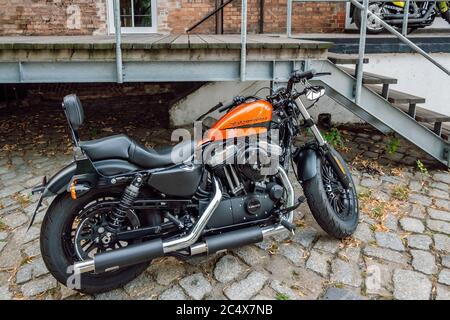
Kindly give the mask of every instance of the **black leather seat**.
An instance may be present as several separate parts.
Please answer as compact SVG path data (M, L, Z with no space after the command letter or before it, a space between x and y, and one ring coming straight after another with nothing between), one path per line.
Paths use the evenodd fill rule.
M119 159L126 160L143 168L154 168L163 167L182 162L190 157L194 151L194 145L193 141L188 141L172 146L156 149L148 149L140 145L125 135L115 135L109 137L88 141L80 142L80 146L92 160Z

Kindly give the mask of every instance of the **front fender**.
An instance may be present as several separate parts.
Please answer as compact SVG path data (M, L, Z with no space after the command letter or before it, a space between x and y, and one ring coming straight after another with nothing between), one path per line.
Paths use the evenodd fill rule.
M311 179L317 175L317 151L312 148L306 148L299 150L298 154L297 154L294 159L297 165L297 174L300 181L302 183L310 179Z

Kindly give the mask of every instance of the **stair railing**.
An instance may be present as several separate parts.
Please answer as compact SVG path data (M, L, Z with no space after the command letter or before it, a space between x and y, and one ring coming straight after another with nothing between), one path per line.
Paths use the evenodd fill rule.
M409 2L411 0L406 0L402 26L402 33L398 32L397 30L377 16L377 15L368 10L369 2L392 2L392 0L313 0L288 0L287 9L287 36L292 37L292 2L349 2L362 11L362 15L360 33L360 39L358 53L358 63L356 67L355 102L358 105L360 101L363 73L363 62L365 54L366 34L366 26L368 17L375 19L387 30L410 48L424 57L448 75L450 76L450 71L418 46L411 41L405 36L407 33ZM414 0L417 2L422 2L426 1L433 2L437 2L442 0Z
M208 13L201 19L186 30L186 34L190 32L203 23L207 20L212 16L216 14L223 9L232 2L235 0L228 0L222 4L218 7L212 11Z

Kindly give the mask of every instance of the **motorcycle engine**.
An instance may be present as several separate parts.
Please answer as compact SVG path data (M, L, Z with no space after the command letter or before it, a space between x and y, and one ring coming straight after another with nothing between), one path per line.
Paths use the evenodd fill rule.
M275 174L279 158L281 154L281 148L276 145L268 143L265 141L261 141L254 145L248 144L238 149L237 156L237 167L240 173L253 182L258 182L264 180L266 176Z

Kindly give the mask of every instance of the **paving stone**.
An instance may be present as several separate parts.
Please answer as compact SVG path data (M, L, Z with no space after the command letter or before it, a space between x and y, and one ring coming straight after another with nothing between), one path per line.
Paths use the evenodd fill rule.
M338 254L338 256L345 261L347 261L357 263L359 259L361 251L362 250L358 247L351 247L341 250Z
M266 251L271 248L273 244L273 240L269 239L264 239L266 240L256 243L255 245L261 249Z
M18 185L13 185L8 187L0 189L0 199L3 198L8 197L22 190L22 187Z
M23 249L24 254L28 257L32 257L36 256L40 254L40 244L38 240L33 242L27 243L24 247L24 251Z
M444 183L440 182L434 182L430 184L430 187L437 189L439 189L445 191L449 191L450 189L449 184Z
M417 192L421 191L422 189L422 185L421 181L413 180L411 180L408 187L409 187L410 191Z
M331 287L329 288L328 288L323 297L322 300L363 300L363 297L349 290L341 288Z
M306 258L306 254L305 250L301 247L293 243L287 245L281 244L279 248L279 252L296 266L304 266L305 264Z
M45 277L30 281L21 286L21 290L24 296L27 297L31 297L45 292L56 287L57 283L55 279L51 276L47 276Z
M351 286L356 287L360 286L362 280L360 272L358 265L354 263L348 262L338 259L334 259L332 263L331 281L344 284Z
M448 222L437 220L427 219L426 223L428 228L434 231L442 233L450 234L450 223Z
M436 250L448 252L450 253L450 238L448 235L438 234L433 234L435 246L434 244Z
M169 285L174 281L182 277L185 273L185 269L179 261L174 258L170 258L154 265L151 265L148 270L154 275L157 283L163 285Z
M426 274L433 274L437 272L437 268L435 258L430 252L419 250L411 250L412 260L412 265L415 270L422 272Z
M450 174L448 173L435 173L433 176L433 180L441 182L448 184L450 184Z
M384 226L388 228L391 231L397 231L398 229L398 219L392 214L388 214L385 219L384 222Z
M61 285L60 294L61 292L61 299L64 300L68 298L78 294L78 292L63 285Z
M361 180L360 185L367 188L375 188L380 186L382 182L381 180L370 178L365 178Z
M219 282L226 283L230 282L234 280L240 276L245 270L243 266L235 256L229 255L225 255L217 262L214 271L214 276Z
M32 241L39 238L40 232L40 228L36 227L37 226L33 226L28 230L26 232L27 227L23 227L23 229L24 233L22 233L23 235L21 239L21 243L24 244Z
M436 300L450 300L450 290L448 286L436 285Z
M431 218L437 220L450 221L450 212L444 211L439 210L431 208L428 208L427 211Z
M440 273L439 274L438 278L438 282L446 285L450 286L450 269L442 269Z
M394 285L394 298L400 300L426 300L430 299L432 285L428 277L420 273L414 271L397 269L394 273L393 279Z
M8 233L3 231L1 232L0 233L0 241L3 241L7 239L8 235Z
M325 237L321 237L316 243L313 248L319 250L324 251L330 253L336 253L339 248L340 242L337 240L333 238L326 236Z
M259 265L267 258L267 254L263 251L254 246L245 246L234 250L234 253L240 257L247 265L251 266L255 266Z
M400 220L400 224L403 230L410 232L421 233L423 233L425 229L425 228L422 222L419 220L418 219L405 217Z
M357 239L367 243L373 241L374 241L374 237L373 232L370 228L366 223L359 223L355 232L353 236Z
M102 293L95 295L95 300L129 300L130 298L123 289L114 289L114 290L103 293Z
M425 206L430 206L432 203L432 199L429 197L421 194L415 193L411 193L409 196L408 201L412 203L419 204Z
M450 256L448 255L446 256L442 256L442 266L449 268L450 268Z
M185 294L180 286L176 285L172 287L163 292L159 297L159 300L188 300L188 298Z
M435 205L439 208L441 208L447 211L450 211L450 201L439 199L435 199Z
M259 294L255 296L251 299L253 300L260 301L270 300L274 300L276 299L271 297L264 295Z
M320 253L314 250L312 251L311 251L310 255L306 263L306 267L318 273L323 276L328 276L329 272L329 262L331 261L332 257L331 255L324 253Z
M2 218L2 220L9 228L13 229L18 227L22 225L28 221L28 217L25 215L21 213L16 212L7 215Z
M368 256L375 257L384 260L394 262L400 264L406 264L407 262L407 258L399 252L384 248L381 248L373 246L366 246L363 251L364 254Z
M432 239L429 236L425 235L409 235L407 238L408 247L416 249L427 250L429 250L432 243Z
M449 198L449 194L448 191L444 191L439 189L431 188L428 191L428 195L435 198L447 199Z
M1 241L0 244L0 254L5 246L6 246L7 242L5 242Z
M6 269L15 267L20 263L22 259L20 255L19 248L20 250L20 243L19 243L17 238L18 238L17 234L15 234L12 239L8 241L4 247L0 252L0 269Z
M295 234L293 238L293 241L301 245L306 248L309 248L317 236L317 232L318 231L313 228L300 228L302 229L297 229Z
M271 288L278 293L288 297L291 300L295 300L299 298L299 295L295 293L296 292L287 286L288 285L283 284L276 280L272 280L270 284Z
M376 240L378 245L382 247L384 247L398 251L404 251L405 249L402 241L398 235L394 233L388 232L376 232L375 235Z
M9 290L7 285L5 285L0 287L0 300L11 300L13 297L12 293Z
M381 263L374 261L371 259L366 259L366 269L365 286L365 290L367 294L373 294L382 296L387 297L391 297L393 288L392 280L392 276L395 268L393 264L389 263Z
M154 283L151 277L146 273L142 273L138 277L126 284L123 288L128 295L134 299L141 297L150 297L157 295L153 293L154 289Z
M225 295L232 300L247 300L256 294L262 289L268 278L263 274L257 271L253 271L244 279L238 282L233 283L232 285L224 290Z
M407 212L408 216L415 218L422 219L426 218L425 217L425 208L421 205L416 204L412 204L408 210Z
M182 288L186 291L189 296L196 300L200 300L204 298L208 294L212 291L212 287L209 281L204 277L202 273L197 273L184 278L179 282L179 283Z

